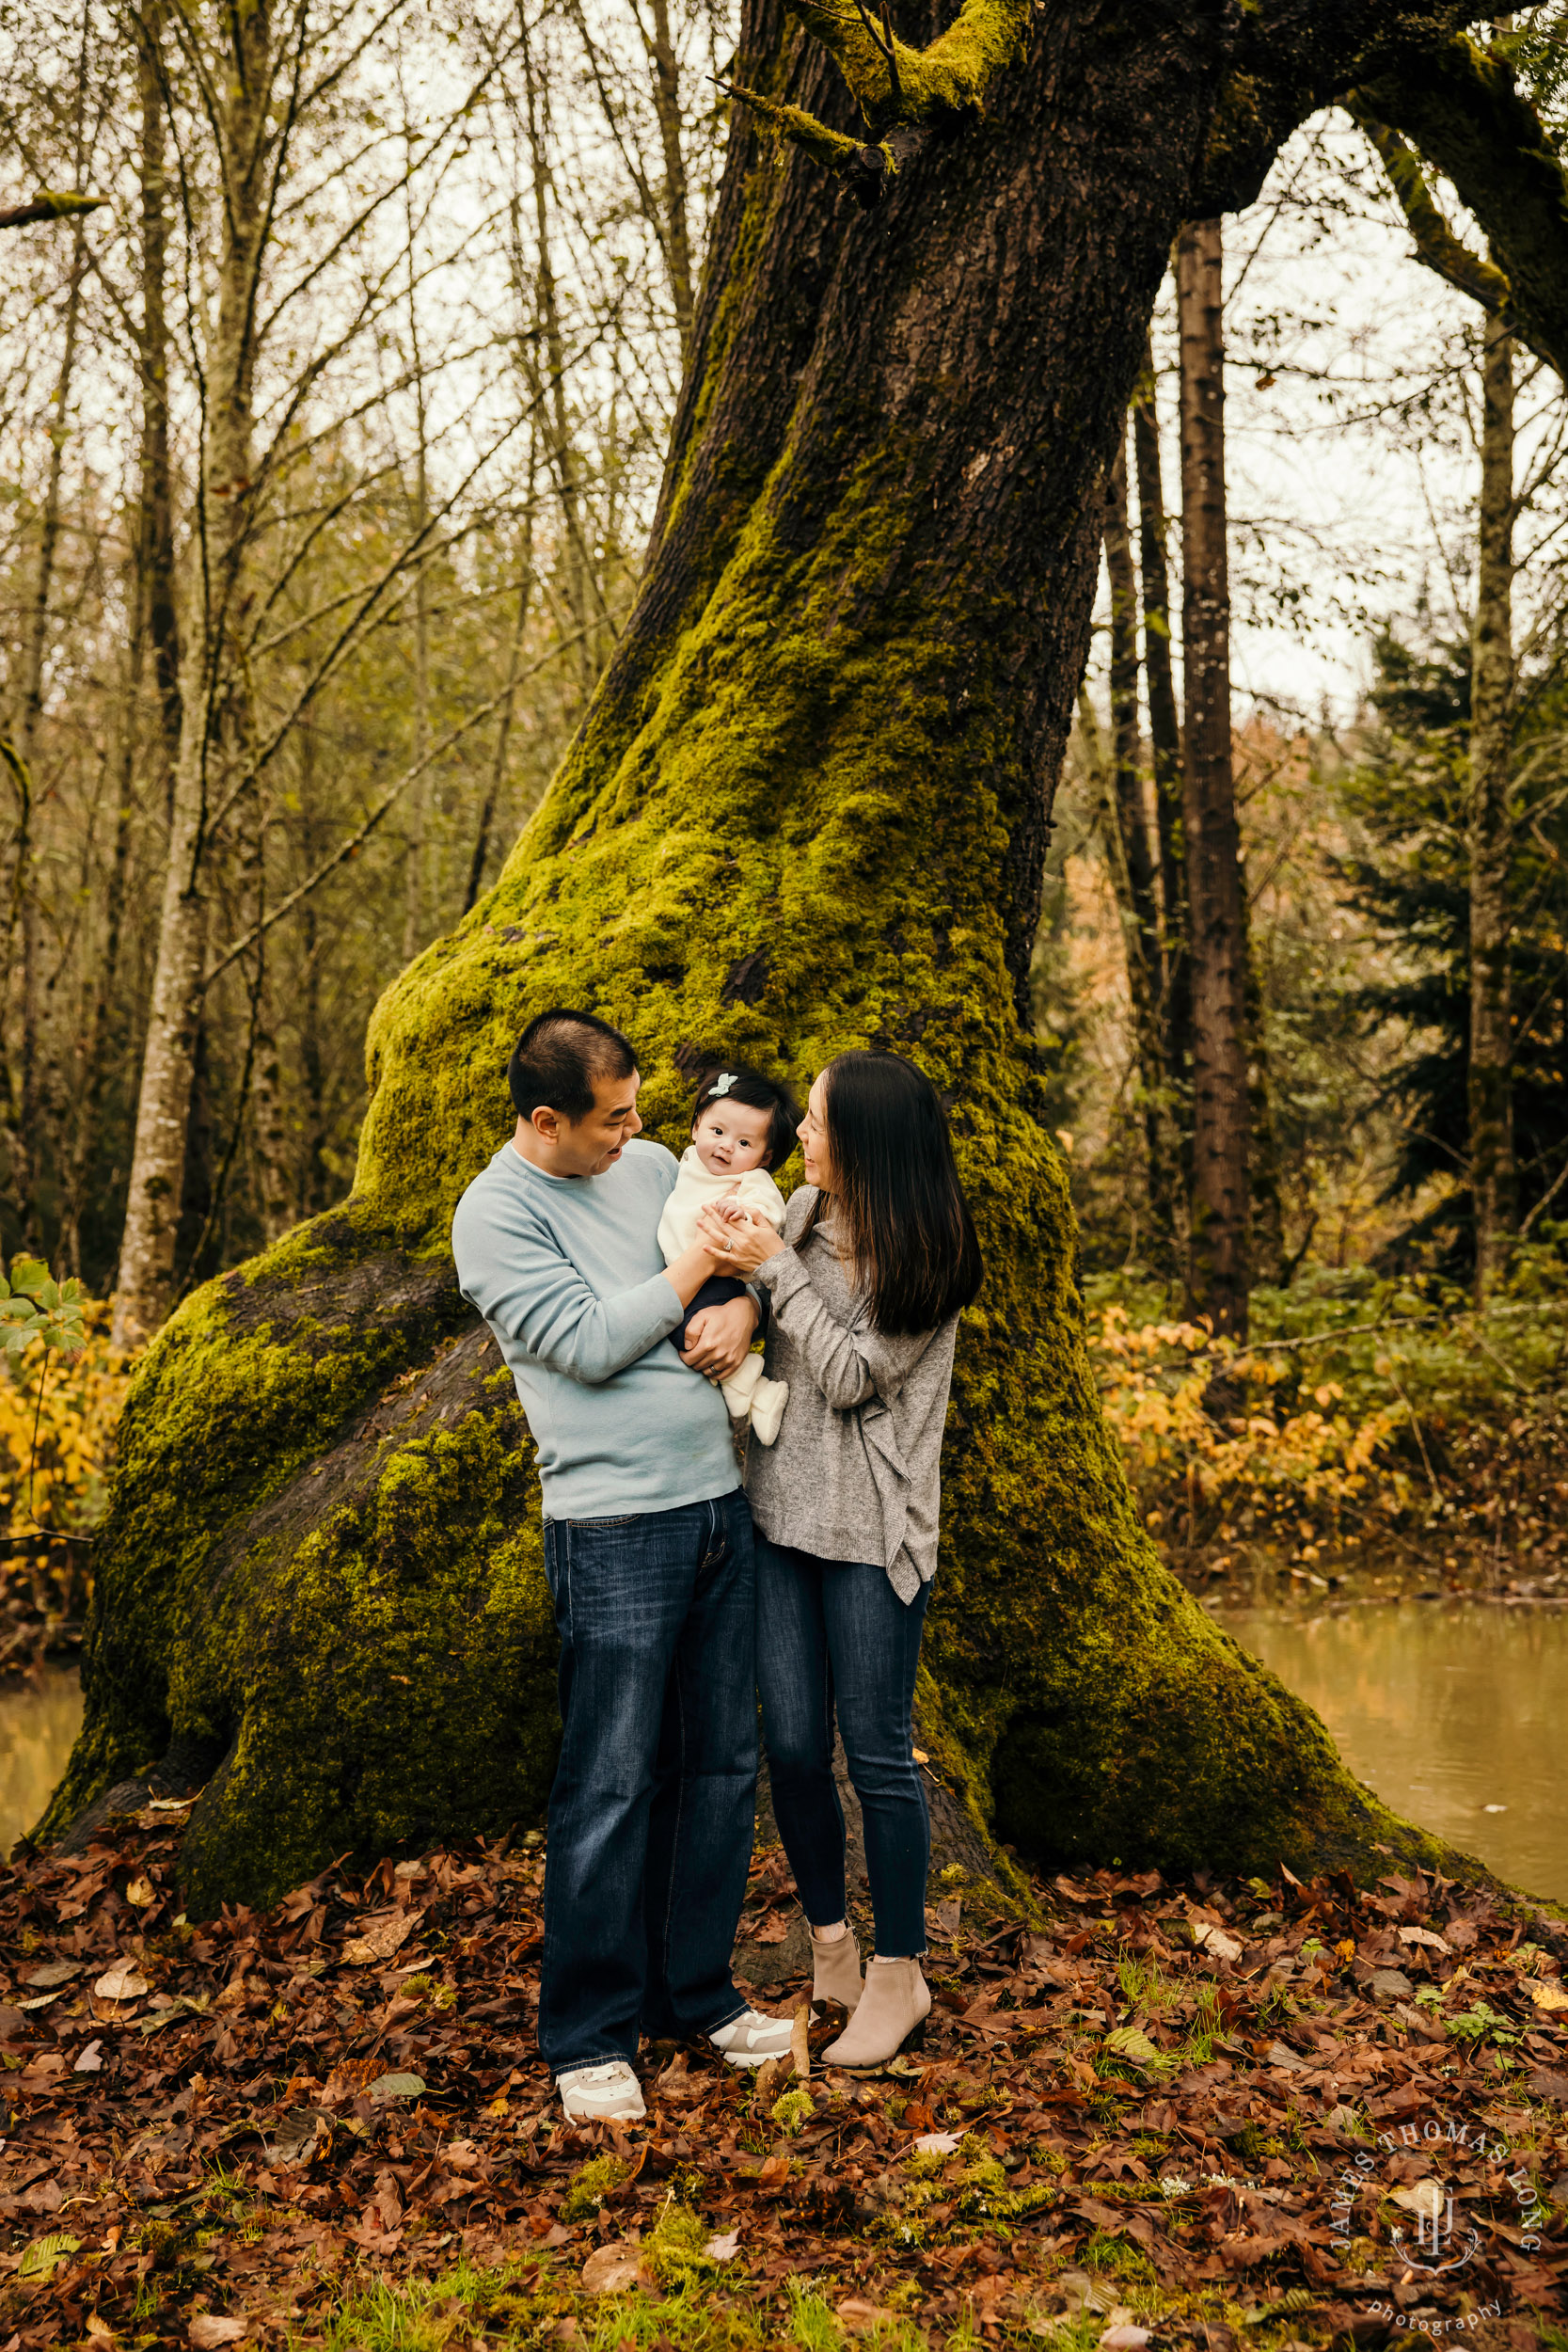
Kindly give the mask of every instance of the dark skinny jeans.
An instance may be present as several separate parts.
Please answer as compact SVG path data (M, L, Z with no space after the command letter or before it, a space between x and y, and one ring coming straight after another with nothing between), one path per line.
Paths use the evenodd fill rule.
M755 1534L758 1681L775 1816L807 1917L818 1929L846 1917L845 1824L832 1766L835 1709L852 1783L861 1801L879 1956L891 1959L923 1954L930 1834L925 1794L912 1752L912 1701L928 1585L908 1605L899 1599L880 1565L840 1563L773 1544Z
M752 1845L757 1759L752 1518L739 1488L715 1500L656 1513L546 1524L546 1564L562 1643L559 1684L563 1740L549 1804L539 2036L542 2054L554 2074L637 2055L640 2036L711 2034L746 2010L729 1969Z

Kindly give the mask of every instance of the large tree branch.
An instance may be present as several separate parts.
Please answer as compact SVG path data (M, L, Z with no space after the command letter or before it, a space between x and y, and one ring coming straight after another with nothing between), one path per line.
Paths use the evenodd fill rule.
M1418 257L1431 269L1490 313L1512 321L1512 290L1504 274L1487 260L1473 253L1452 230L1428 187L1418 156L1401 135L1377 118L1355 92L1346 102L1346 109L1376 151L1415 242Z
M863 201L876 202L884 183L939 125L979 114L996 76L1024 56L1033 0L965 0L953 23L923 51L908 45L894 33L887 0L879 0L877 14L862 0L846 7L830 0L786 0L791 13L835 61L872 135L867 144L847 136L799 107L741 85L722 84L728 94L762 117L780 135L851 183Z
M1457 277L1433 258L1406 199L1410 172L1394 182L1423 258L1490 310L1496 310L1531 348L1568 381L1568 177L1544 125L1518 89L1507 61L1462 35L1406 58L1399 72L1363 86L1354 96L1363 113L1404 135L1426 159L1444 172L1481 226L1506 283L1506 301L1489 297L1478 274L1486 268L1449 235L1446 259L1465 273Z
M40 191L30 202L0 210L0 229L14 228L35 223L67 218L103 207L110 199L70 193Z

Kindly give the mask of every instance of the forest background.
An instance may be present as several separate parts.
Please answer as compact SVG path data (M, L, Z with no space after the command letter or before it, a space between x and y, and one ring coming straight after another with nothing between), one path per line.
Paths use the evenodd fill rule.
M658 4L274 12L270 88L225 87L200 12L0 12L0 187L104 199L21 228L0 243L0 701L6 729L0 1250L19 1289L36 1259L102 1300L73 1363L22 1344L0 1383L0 1505L12 1519L11 1658L79 1617L91 1549L34 1533L91 1531L132 1348L180 1296L348 1191L365 1096L364 1025L388 981L487 888L573 735L631 602L689 338L705 222L723 151L732 28L723 8ZM1418 201L1390 180L1386 135L1331 111L1297 133L1248 212L1186 238L1156 317L1136 432L1109 491L1102 606L1052 847L1032 982L1043 1074L1072 1178L1098 1363L1150 1525L1176 1564L1202 1579L1245 1559L1317 1580L1370 1537L1450 1572L1552 1581L1568 1514L1560 1430L1568 1196L1568 831L1562 382L1492 320L1463 269L1434 274ZM1243 886L1250 1164L1243 1315L1217 1313L1193 1271L1192 1040L1180 1038L1180 803L1162 677L1180 709L1196 688L1182 610L1201 583L1217 597L1228 644L1221 765L1233 773ZM1471 941L1481 867L1502 909L1505 1170L1490 1129L1478 1188ZM1225 394L1216 566L1212 494L1200 582L1192 437L1205 371ZM1550 124L1562 116L1560 14L1498 36ZM1482 806L1470 737L1473 647L1500 619ZM138 1150L166 1205L127 1222ZM1421 180L1476 259L1483 243L1445 191Z

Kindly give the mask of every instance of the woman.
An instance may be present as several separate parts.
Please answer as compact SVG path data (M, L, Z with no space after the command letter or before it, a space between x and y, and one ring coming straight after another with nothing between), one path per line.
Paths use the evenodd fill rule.
M782 1244L772 1228L715 1205L704 1212L715 1249L727 1243L727 1263L771 1294L766 1373L790 1384L790 1402L774 1449L752 1449L746 1482L755 1524L760 1697L776 1817L813 1932L816 1999L839 2001L853 2014L825 2061L870 2069L890 2059L930 2009L922 1969L930 1829L912 1746L912 1703L922 1629L937 1557L941 1454L958 1314L978 1291L983 1266L939 1100L928 1080L904 1057L856 1051L841 1055L816 1080L800 1132L806 1184L790 1198ZM845 1835L832 1763L834 1709L862 1809L877 1944L863 1983L858 1947L846 1920Z

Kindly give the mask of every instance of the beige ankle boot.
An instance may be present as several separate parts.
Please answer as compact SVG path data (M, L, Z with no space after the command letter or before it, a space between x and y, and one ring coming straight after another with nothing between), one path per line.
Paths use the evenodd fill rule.
M853 1931L847 1927L837 1938L822 1938L814 1928L811 1932L814 1971L813 2002L835 2002L852 2014L862 1997L863 1982L858 1946Z
M923 2023L931 2007L930 1994L916 1958L885 1960L874 1956L867 1963L861 1999L844 2032L821 2055L824 2066L869 2070L888 2062Z

